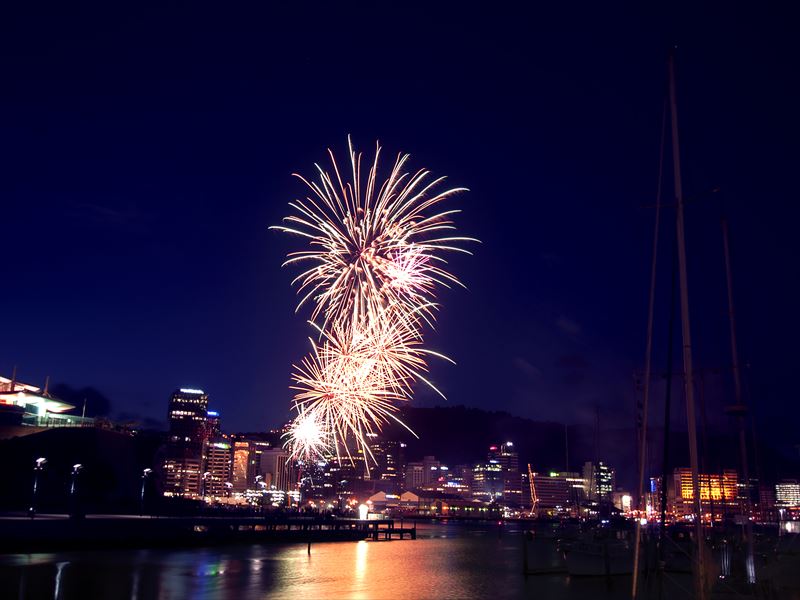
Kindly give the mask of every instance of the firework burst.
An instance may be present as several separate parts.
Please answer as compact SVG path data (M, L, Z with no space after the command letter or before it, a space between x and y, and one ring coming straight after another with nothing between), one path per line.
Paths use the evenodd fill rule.
M458 245L475 239L455 236L452 218L459 210L441 210L440 204L465 188L453 188L436 192L445 178L432 179L427 169L411 174L404 169L410 155L398 155L387 179L378 181L379 144L365 178L362 174L362 156L354 151L349 139L350 177L343 177L333 154L329 151L332 173L315 164L319 178L315 182L298 175L310 191L306 198L289 203L294 212L274 228L307 239L308 249L290 253L283 265L300 265L304 269L294 280L300 299L297 310L307 303L313 304L310 323L318 332L317 340L311 340L312 350L295 368L292 376L297 414L288 435L287 445L293 458L343 450L350 456L349 442L371 457L366 438L391 420L406 426L397 418L398 403L411 398L414 383L421 380L440 394L427 377L427 357L449 358L423 347L422 331L425 325L432 325L438 306L435 301L436 288L462 284L446 268L445 252L469 252Z

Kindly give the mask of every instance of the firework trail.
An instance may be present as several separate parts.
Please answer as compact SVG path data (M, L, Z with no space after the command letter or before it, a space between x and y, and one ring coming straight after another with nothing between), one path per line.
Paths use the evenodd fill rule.
M399 402L410 399L414 383L419 379L440 393L427 378L427 356L446 357L423 347L422 331L425 325L432 326L436 310L435 289L462 284L446 268L445 252L468 252L457 244L476 240L451 234L455 229L452 218L459 210L440 210L440 203L466 188L454 188L435 193L445 178L431 179L427 169L411 174L403 169L410 155L398 154L387 179L379 183L378 168L381 149L378 145L365 179L362 175L362 155L355 152L348 137L350 168L344 178L333 154L329 149L332 174L317 164L318 180L313 182L297 174L310 191L306 198L289 203L294 212L276 229L306 238L308 249L290 253L283 265L299 265L304 269L293 281L301 297L297 310L308 303L313 304L310 323L317 331L317 341L311 339L312 351L294 368L293 379L295 417L286 441L292 458L306 458L343 449L349 457L351 440L367 456L372 456L365 438L392 420L403 425L396 415Z

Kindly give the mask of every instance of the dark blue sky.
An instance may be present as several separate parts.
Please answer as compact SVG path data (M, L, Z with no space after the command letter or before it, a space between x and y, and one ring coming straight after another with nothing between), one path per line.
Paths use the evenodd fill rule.
M445 293L438 330L427 335L428 344L455 358L457 365L433 364L433 378L453 402L536 418L590 423L596 404L607 426L632 424L633 370L642 365L653 211L645 208L655 196L666 56L671 43L678 43L678 87L686 195L699 198L688 210L688 252L697 366L724 367L729 361L719 217L722 198L730 218L743 360L749 363L748 387L759 424L785 434L779 418L796 405L798 273L798 42L794 15L760 5L745 13L726 3L684 9L665 2L621 11L606 3L523 9L495 3L476 10L462 3L436 9L404 3L337 4L336 9L201 8L189 3L158 8L61 5L2 16L0 176L4 286L0 373L8 375L16 363L23 381L94 385L111 399L115 411L163 420L170 391L182 385L207 389L228 430L263 428L280 422L289 411L289 366L307 351L307 314L295 315L291 273L279 264L297 242L266 228L287 213L287 202L304 191L290 172L309 173L328 147L344 154L348 132L365 152L380 138L388 154L411 152L414 166L426 166L473 191L458 198L460 231L483 240L474 258L456 259L453 267L470 289ZM674 225L671 212L666 214L655 356L663 369L669 261ZM724 377L709 376L709 412L714 419L731 387ZM420 389L417 404L433 404L432 394ZM716 185L723 191L711 197L703 193Z

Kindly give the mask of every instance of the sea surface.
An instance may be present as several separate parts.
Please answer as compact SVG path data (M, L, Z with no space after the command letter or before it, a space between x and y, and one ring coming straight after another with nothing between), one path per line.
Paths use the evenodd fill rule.
M312 544L310 555L305 544L264 544L164 550L127 550L0 555L0 595L4 599L22 598L77 599L216 599L237 600L283 598L298 600L330 598L403 599L490 598L494 600L530 598L545 599L620 599L630 597L630 577L600 578L571 578L563 574L523 576L522 531L514 525L451 523L419 524L417 540L369 541ZM559 563L553 540L538 540L529 545L529 566L545 568ZM690 581L686 577L671 584L667 598L688 598Z

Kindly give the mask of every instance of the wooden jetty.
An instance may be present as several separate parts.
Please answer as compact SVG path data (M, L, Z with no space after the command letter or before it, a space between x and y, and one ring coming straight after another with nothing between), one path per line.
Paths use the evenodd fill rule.
M416 528L396 527L394 519L353 519L293 516L245 517L211 516L163 517L106 516L94 515L79 519L71 519L63 515L43 516L32 519L21 517L0 517L0 553L35 552L68 549L100 549L113 548L202 546L243 543L313 543L340 541L416 539Z

